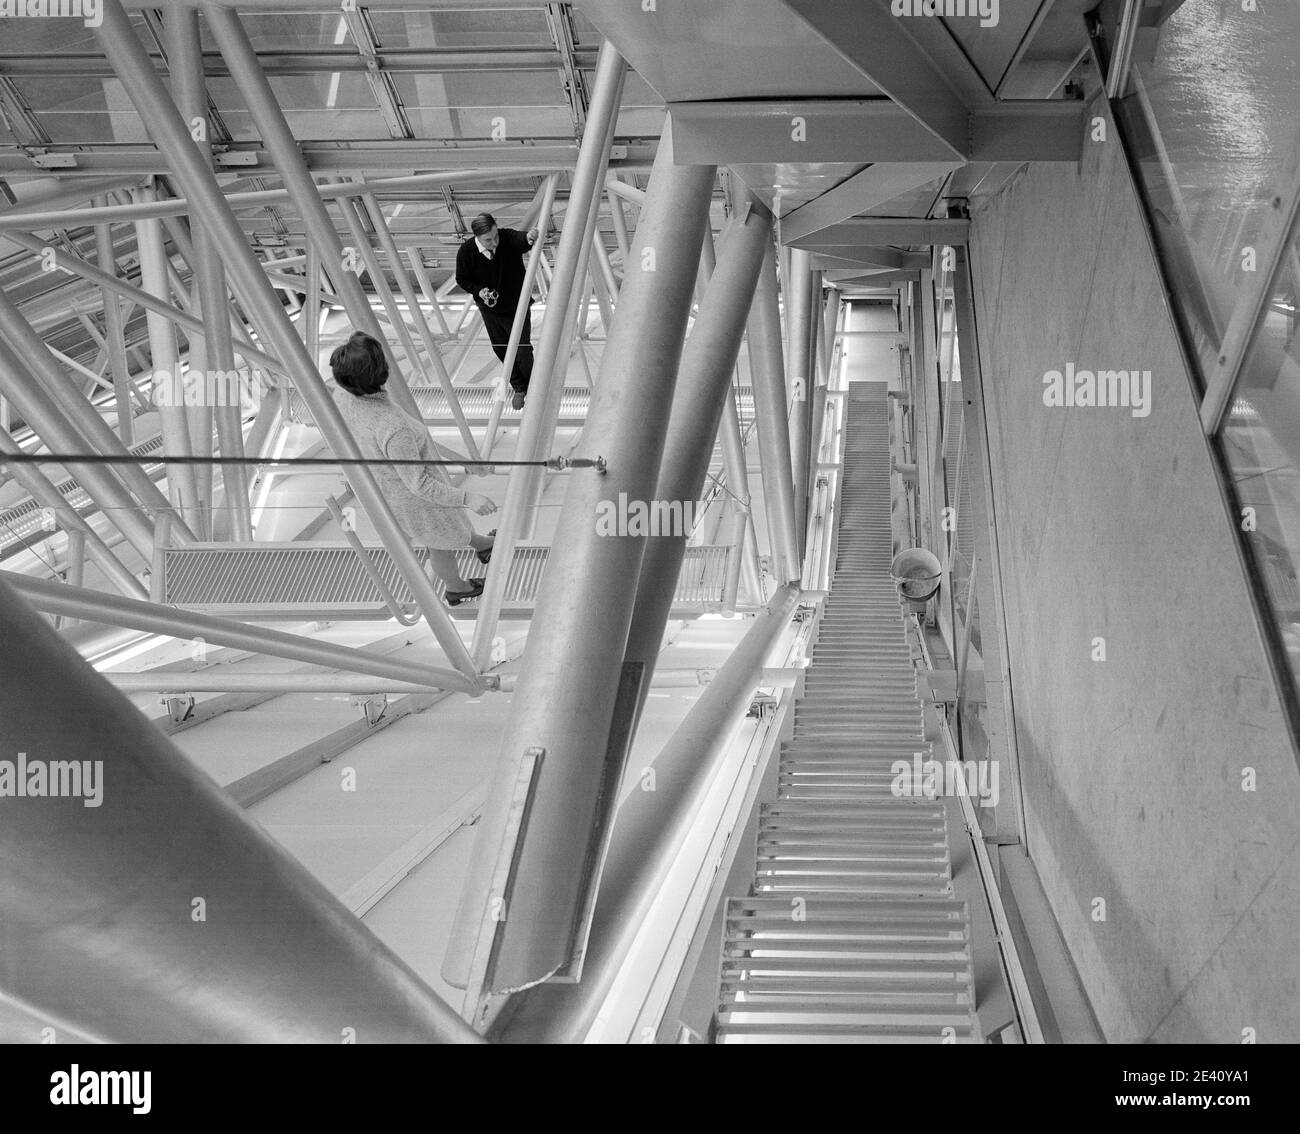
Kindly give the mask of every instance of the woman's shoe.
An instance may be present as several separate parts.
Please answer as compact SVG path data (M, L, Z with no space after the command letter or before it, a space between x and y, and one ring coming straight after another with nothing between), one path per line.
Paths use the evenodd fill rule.
M483 564L489 564L491 557L493 548L490 546L487 548L477 551L476 555L479 562ZM488 533L489 538L493 538L497 533L497 529L494 529Z
M456 606L465 601L471 600L481 596L484 588L484 579L479 578L471 580L471 589L466 591L456 591L446 590L445 598L449 606Z

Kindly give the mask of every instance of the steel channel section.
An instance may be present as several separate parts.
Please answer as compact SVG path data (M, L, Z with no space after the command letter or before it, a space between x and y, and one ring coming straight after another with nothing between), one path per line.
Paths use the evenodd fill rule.
M489 1035L495 1041L513 1043L581 1042L591 1029L646 918L687 837L729 747L732 731L751 701L766 662L799 603L800 589L797 584L782 588L755 621L654 760L656 791L628 793L618 810L588 938L581 983L545 984L512 997L498 1016Z
M269 344L288 368L323 437L337 456L360 459L362 455L285 312L212 174L191 141L185 125L151 66L118 0L106 0L102 25L95 32L156 144L170 159L187 195L210 223L214 239L223 248L228 270L249 311L257 316ZM477 680L473 664L446 610L368 470L361 466L348 466L347 478L454 668Z
M238 805L15 595L0 582L0 619L5 625L4 681L0 681L0 745L7 754L25 752L30 762L70 761L84 776L81 796L8 798L0 838L8 878L0 902L6 941L5 992L103 1041L140 1043L337 1042L351 1035L359 1042L482 1042L479 1036L313 876L242 812Z
M515 447L515 460L544 459L554 429L546 426L557 419L564 385L563 376L555 379L556 362L569 343L565 318L571 294L586 263L581 256L585 227L574 219L588 217L593 196L598 195L608 156L608 135L615 119L627 65L610 44L602 43L585 132L572 180L565 222L559 244L555 274L547 294L547 311L535 353L529 400ZM494 553L475 626L471 653L480 667L488 665L507 583L507 565L512 561L514 544L525 530L540 477L533 479L524 468L511 471L500 518ZM467 299L467 309L475 306Z
M482 955L479 926L496 938L483 989L470 988L469 995L515 989L543 979L569 964L582 945L574 935L600 867L588 859L600 836L600 786L605 776L611 728L645 539L604 537L595 523L603 501L650 500L656 488L700 251L700 242L715 175L714 166L674 166L670 144L661 145L633 253L577 457L605 456L608 471L580 470L571 479L556 530L489 799L443 969L449 984L467 987L474 954ZM516 842L503 844L510 798L523 752L538 747L547 750L529 817ZM512 901L502 920L485 924L498 848L518 862Z

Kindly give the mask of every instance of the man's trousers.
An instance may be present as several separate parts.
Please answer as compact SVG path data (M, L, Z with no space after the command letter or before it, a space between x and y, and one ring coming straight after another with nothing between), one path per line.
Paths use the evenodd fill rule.
M515 310L514 306L507 309L504 300L494 308L479 307L494 353L498 359L505 361ZM530 341L531 331L531 311L524 320L520 342L510 379L510 385L516 392L527 393L533 365L533 348Z

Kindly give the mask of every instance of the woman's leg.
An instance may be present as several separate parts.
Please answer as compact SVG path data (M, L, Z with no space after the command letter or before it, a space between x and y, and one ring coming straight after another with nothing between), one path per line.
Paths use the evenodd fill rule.
M456 558L452 551L429 548L429 555L430 563L436 575L443 580L448 591L457 592L463 592L472 589L471 582L461 577L456 562Z
M486 550L494 546L494 538L474 532L471 535L468 545L476 551Z

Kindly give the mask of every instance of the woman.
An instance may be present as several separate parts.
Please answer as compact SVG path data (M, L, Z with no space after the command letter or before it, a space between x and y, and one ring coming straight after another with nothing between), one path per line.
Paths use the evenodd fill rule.
M460 576L452 550L466 546L474 548L481 563L489 562L493 540L474 532L463 510L469 509L480 515L489 515L498 508L488 496L455 488L436 464L375 465L371 470L400 527L414 543L428 547L432 567L446 585L445 598L452 607L482 594L483 578L467 580ZM363 455L376 460L437 461L441 457L424 424L393 404L383 389L389 374L381 343L365 333L357 332L330 357L330 366L340 390L334 398Z

